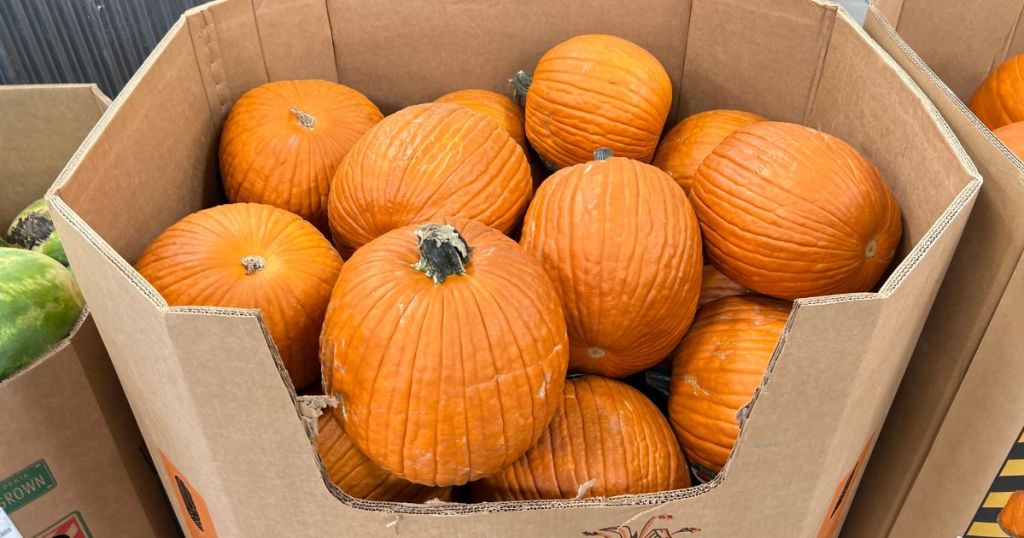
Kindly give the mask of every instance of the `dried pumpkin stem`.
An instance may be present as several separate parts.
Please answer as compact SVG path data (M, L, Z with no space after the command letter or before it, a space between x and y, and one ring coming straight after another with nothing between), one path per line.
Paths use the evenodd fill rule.
M602 147L596 149L593 154L594 160L601 161L606 160L614 156L614 152L610 148Z
M296 117L300 125L307 130L312 130L315 126L316 122L316 118L312 115L293 106L289 109Z
M265 267L266 263L265 259L262 257L257 255L245 256L241 261L241 263L244 267L247 275L251 275L261 270Z
M443 283L448 276L466 274L466 266L470 261L470 255L472 249L454 226L429 223L417 228L414 233L418 239L418 246L420 254L420 260L412 266L417 270L423 272L437 284Z
M512 81L514 89L513 94L514 99L521 107L525 107L527 94L532 81L532 76L520 70L513 77Z

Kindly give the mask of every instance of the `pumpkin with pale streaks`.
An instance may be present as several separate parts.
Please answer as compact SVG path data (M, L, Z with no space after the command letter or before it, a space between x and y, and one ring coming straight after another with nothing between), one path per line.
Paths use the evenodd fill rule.
M739 110L717 109L702 112L689 116L681 121L669 131L658 145L652 164L663 170L671 177L688 193L697 169L706 156L712 152L722 140L737 130L765 119L755 114Z
M449 93L437 98L434 102L456 104L477 112L487 115L499 123L522 148L526 149L526 143L523 111L511 98L491 91L479 89L467 89Z

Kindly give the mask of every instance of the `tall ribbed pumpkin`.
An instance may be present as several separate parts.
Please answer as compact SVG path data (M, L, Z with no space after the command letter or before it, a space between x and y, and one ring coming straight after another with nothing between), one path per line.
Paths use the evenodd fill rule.
M902 234L901 214L896 200L877 168L856 150L838 138L804 126L779 122L759 122L739 130L723 140L698 168L691 195L711 263L737 284L760 293L783 299L871 291L893 259Z
M970 100L969 107L986 126L993 130L1008 124L1024 120L1024 53L1012 57L996 68L979 86Z
M316 445L326 471L333 482L343 491L353 497L369 500L395 502L422 503L432 499L451 500L451 488L438 488L410 483L382 469L358 450L344 432L342 426L333 413L326 413L319 418Z
M243 94L231 108L222 130L219 153L222 178L228 200L232 202L252 202L268 204L296 213L311 222L323 231L327 231L327 200L330 180L345 154L360 137L383 117L375 105L361 93L341 84L320 80L297 80L266 83Z
M295 387L300 388L310 385L319 378L318 337L332 289L342 266L342 260L330 243L314 226L292 213L264 204L228 204L214 207L188 215L158 236L137 261L136 268L172 306L202 306L258 309Z
M370 130L349 152L332 180L329 205L329 216L334 239L345 252L356 249L382 234L405 225L451 216L472 219L507 233L517 224L532 195L530 168L523 150L499 124L488 116L454 104L430 103L408 107L391 115Z
M750 402L761 383L778 340L789 316L790 304L769 298L750 296L724 298L704 306L674 355L669 400L670 420L696 476L706 481L720 471L730 454L739 432L738 411Z
M1020 159L1024 161L1024 121L1020 121L995 129L994 133L1006 147Z
M1007 535L1013 538L1024 538L1024 491L1018 490L1013 493L1000 511L998 518L998 525Z
M703 160L727 136L744 127L765 119L753 113L736 110L721 109L701 112L690 116L681 121L668 132L658 146L652 164L663 170L671 177L688 193L697 169Z
M552 499L616 495L649 493L684 488L690 485L686 464L670 426L657 407L640 392L624 383L596 376L584 376L568 379L560 409L536 445L512 465L473 484L472 491L475 501Z
M434 102L456 104L487 115L499 123L521 147L526 148L526 143L524 125L524 114L521 108L509 97L491 91L479 89L467 89L449 93L437 98Z
M333 293L321 339L325 392L339 396L338 413L350 438L361 451L390 472L419 484L445 486L462 484L496 472L517 459L537 440L558 407L568 359L566 327L556 293L540 265L502 233L471 220L448 218L432 224L410 225L385 234L358 250L345 265Z
M521 245L540 260L560 295L569 327L571 370L622 378L658 363L674 348L693 319L701 283L701 243L697 220L682 190L661 170L635 160L613 157L559 170L541 185L524 221Z
M707 264L703 266L701 290L698 302L699 307L726 297L746 295L752 292L735 283L719 271L713 265Z
M514 77L518 94L526 94L525 105L526 135L531 145L551 168L560 168L589 161L594 151L600 148L609 148L617 155L647 162L652 158L674 97L670 78L659 61L645 49L627 40L615 36L593 34L574 37L555 46L541 57L531 76L521 72Z

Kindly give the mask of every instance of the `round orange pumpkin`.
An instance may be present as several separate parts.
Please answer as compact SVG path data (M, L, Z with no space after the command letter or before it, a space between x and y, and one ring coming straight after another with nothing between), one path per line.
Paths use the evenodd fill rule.
M525 217L521 241L522 247L540 260L559 293L566 314L570 343L570 370L621 378L657 364L674 348L692 321L700 289L702 265L700 232L694 213L682 190L660 169L631 159L613 157L559 170L542 184Z
M526 93L525 106L526 134L529 142L550 168L560 168L589 161L597 148L609 148L618 156L649 162L657 145L672 102L673 94L670 78L659 61L645 49L625 39L608 35L581 35L558 44L543 55L531 76L520 71L514 79L518 94Z
M969 107L986 126L994 130L1005 125L1024 120L1024 53L1009 58L998 67L980 84L970 101Z
M369 500L396 502L421 503L434 499L449 501L451 497L451 488L437 488L410 483L382 469L358 450L347 436L334 414L326 413L318 419L319 432L316 439L316 445L324 466L331 480L343 491L353 497Z
M230 110L222 130L219 153L222 178L228 200L232 202L252 202L268 204L296 213L311 222L323 231L327 231L327 200L330 180L345 154L360 137L383 117L375 105L361 93L343 85L322 80L270 81L243 94Z
M735 283L719 271L713 265L707 264L703 268L701 289L698 304L700 307L723 298L732 296L747 295L750 291Z
M449 93L438 98L434 102L456 104L487 115L499 123L522 148L526 149L526 142L524 126L524 115L522 110L511 98L491 91L479 89L467 89Z
M722 110L705 111L690 116L681 121L667 133L658 146L652 164L663 170L679 184L688 193L697 169L706 156L725 138L737 130L754 123L764 121L764 118L752 113L736 110Z
M737 284L763 294L790 300L804 297L868 291L876 284L893 259L902 234L901 214L896 200L877 168L848 144L831 135L795 124L765 121L740 129L721 142L699 167L690 193L711 263Z
M430 103L408 107L393 114L374 127L351 149L332 180L329 204L329 217L334 238L344 252L350 251L395 228L449 216L469 218L508 234L518 222L532 195L532 180L529 165L522 149L500 125L489 117L455 104Z
M568 379L560 409L536 445L512 465L473 484L472 493L476 501L556 499L581 497L606 497L625 494L642 494L684 488L690 485L686 464L670 426L657 407L640 392L624 383L596 376L584 376Z
M357 251L345 265L333 293L320 341L326 393L338 396L341 404L335 409L354 444L381 467L412 482L434 486L459 485L496 472L517 459L536 441L557 409L569 358L565 323L555 290L538 263L499 231L466 219L446 218L434 224L412 225L384 234Z
M258 309L295 387L301 388L316 382L320 374L318 358L318 337L332 289L342 266L342 260L326 238L311 224L294 214L264 204L229 204L214 207L188 215L158 236L137 261L136 268L172 306L201 306Z
M739 432L738 411L750 402L761 383L776 345L788 318L791 305L774 299L752 296L726 297L701 308L691 329L683 339L673 358L669 400L669 414L672 426L697 477L705 481L717 474L727 461Z
M1013 538L1024 538L1024 491L1018 491L1014 492L1001 510L998 516L998 525L1006 534Z
M992 131L1008 149L1021 160L1024 161L1024 121L1020 121L1003 126Z

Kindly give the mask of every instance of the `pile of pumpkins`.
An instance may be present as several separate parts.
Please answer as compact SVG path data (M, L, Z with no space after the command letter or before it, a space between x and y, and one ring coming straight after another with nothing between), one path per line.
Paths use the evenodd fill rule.
M250 90L233 105L220 134L219 159L227 203L188 215L159 235L137 261L136 268L170 304L257 308L294 386L337 397L337 406L320 418L317 445L328 475L348 495L376 500L415 502L452 499L452 487L471 484L453 497L484 501L608 496L675 490L712 477L724 467L739 432L738 412L749 403L763 378L795 298L870 291L891 265L903 231L897 202L877 168L845 141L805 126L767 120L747 111L711 110L688 117L661 137L674 99L670 78L655 56L630 41L609 35L581 35L556 45L542 57L532 73L514 76L516 101L490 91L463 90L383 116L371 100L345 85L316 80L272 82ZM666 412L623 379L661 368L672 371Z
M84 306L84 300L73 276L67 267L68 262L56 232L44 199L32 203L16 216L7 228L0 230L0 383L44 355L69 335L81 316Z

